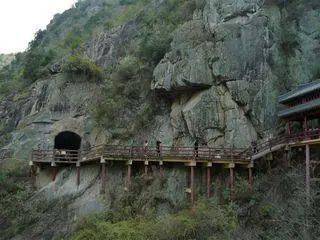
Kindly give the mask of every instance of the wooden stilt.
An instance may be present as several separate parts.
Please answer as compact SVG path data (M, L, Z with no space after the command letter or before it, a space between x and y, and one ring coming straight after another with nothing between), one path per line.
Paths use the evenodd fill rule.
M164 177L164 172L163 165L163 161L160 161L159 164L159 169L161 178L162 177Z
M310 145L308 144L306 144L305 160L306 162L306 180L305 178L306 184L306 192L308 204L310 201Z
M252 167L248 167L248 177L249 189L252 193L253 189L253 171Z
M292 132L291 129L291 121L288 121L287 125L288 127L288 133L290 136Z
M191 189L190 196L191 204L194 205L195 200L194 185L194 166L190 166L190 191Z
M207 178L207 198L210 198L211 196L211 167L207 166L207 174L206 172Z
M56 181L56 178L58 174L58 170L57 166L52 166L53 170L52 168L52 182Z
M127 164L127 172L126 183L125 190L127 190L127 192L130 188L131 183L132 167L132 161L128 161Z
M106 183L106 164L105 159L101 158L100 162L101 164L101 192L100 190L101 194L103 194L105 193Z
M37 166L34 165L33 161L31 161L29 162L30 170L30 182L32 189L36 189L36 178Z
M56 186L55 182L58 171L57 167L55 162L51 162L52 172L52 183L53 181L52 187L52 191L56 191Z
M232 167L229 168L230 180L229 179L230 183L230 199L233 200L234 198L234 168Z
M80 162L77 162L76 165L77 176L76 183L78 187L80 184Z
M146 177L148 174L148 167L149 163L150 162L146 161L144 163L144 173Z

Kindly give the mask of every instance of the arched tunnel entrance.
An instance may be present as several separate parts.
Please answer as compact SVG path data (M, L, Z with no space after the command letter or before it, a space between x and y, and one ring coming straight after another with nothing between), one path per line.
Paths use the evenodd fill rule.
M81 137L77 134L73 132L69 131L63 131L65 132L61 132L57 135L56 135L54 143L54 149L73 150L79 150L81 145Z

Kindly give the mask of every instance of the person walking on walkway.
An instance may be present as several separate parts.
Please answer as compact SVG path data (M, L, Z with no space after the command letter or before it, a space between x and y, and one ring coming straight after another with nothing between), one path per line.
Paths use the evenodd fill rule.
M194 144L194 156L197 157L198 157L199 143L198 139L197 139Z
M156 143L156 148L158 157L161 157L161 149L162 151L161 147L162 149L161 144L162 142L159 140L157 140Z

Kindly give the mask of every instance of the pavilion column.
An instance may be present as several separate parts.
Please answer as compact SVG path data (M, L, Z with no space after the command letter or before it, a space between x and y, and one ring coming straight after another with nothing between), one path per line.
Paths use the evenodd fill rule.
M291 135L292 133L291 125L291 121L289 120L288 119L287 126L288 130L288 134Z
M304 116L303 129L305 133L304 134L305 139L307 139L308 136L307 135L308 126L307 123L307 116L306 115Z
M307 123L307 117L305 114L304 119L304 124L303 125L304 131L307 131L308 128Z
M310 145L308 144L306 144L305 159L306 167L305 165L306 169L306 176L305 180L306 184L306 192L308 204L310 201Z

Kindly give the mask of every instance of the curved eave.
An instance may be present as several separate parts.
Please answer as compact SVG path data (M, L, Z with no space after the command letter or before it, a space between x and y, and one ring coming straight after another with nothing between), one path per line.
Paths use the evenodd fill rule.
M291 108L285 109L281 111L279 111L278 116L280 118L289 118L293 116L294 115L309 111L320 107L320 99L315 99L315 100L302 104L296 106Z
M317 90L320 90L320 82L318 81L314 82L313 82L302 85L295 89L285 94L279 96L278 98L278 102L282 104L284 104L294 100L295 99L302 97Z

